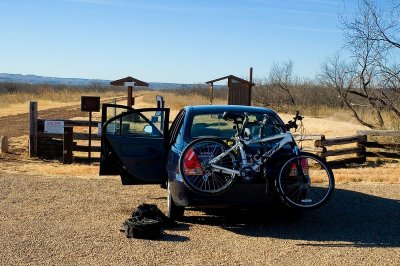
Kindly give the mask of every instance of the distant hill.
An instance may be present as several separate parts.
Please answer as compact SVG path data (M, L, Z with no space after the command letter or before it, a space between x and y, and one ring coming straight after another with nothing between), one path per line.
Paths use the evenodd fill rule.
M32 75L12 74L4 73L0 73L0 82L13 82L17 83L40 84L52 84L56 85L79 86L86 86L95 83L103 85L110 85L110 80L91 79L71 78L48 77L42 76ZM175 83L153 82L147 82L150 84L150 88L157 89L163 89L186 88L191 88L199 84L185 84Z

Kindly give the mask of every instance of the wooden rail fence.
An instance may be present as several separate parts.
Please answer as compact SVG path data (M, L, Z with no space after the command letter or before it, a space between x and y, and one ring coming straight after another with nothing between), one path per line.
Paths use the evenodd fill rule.
M382 160L395 160L400 159L400 146L393 137L400 137L400 131L378 130L364 130L360 131L357 131L357 134L352 136L339 137L326 139L325 136L321 136L321 140L315 140L314 146L322 150L315 152L325 159L332 157L341 156L346 158L333 159L328 161L331 165L351 163L365 163L368 158L378 158ZM378 139L371 139L371 137L388 137L392 140L386 140L386 142ZM347 147L339 147L345 145Z
M359 130L356 134L362 135L368 137L368 141L361 144L366 150L365 152L365 156L371 158L377 158L381 160L385 160L387 159L392 160L396 160L396 161L400 160L400 131L392 130Z
M37 122L38 126L37 137L38 141L37 146L37 156L41 157L56 158L62 158L63 163L69 164L73 162L73 160L85 160L86 157L73 156L73 152L89 152L89 145L77 144L78 140L88 141L89 137L89 133L82 133L74 132L74 128L89 128L89 121L61 120L56 121L64 121L64 130L63 134L52 134L44 132L44 124L45 120L39 119ZM91 144L90 152L100 152L100 146ZM91 135L92 140L100 140L100 136L96 134ZM91 127L98 127L98 121L92 121ZM92 158L96 160L97 158Z
M30 114L29 129L30 133L29 138L29 157L41 157L55 159L61 159L63 163L69 164L76 160L84 161L86 157L73 156L73 152L89 152L89 145L77 144L76 141L89 141L89 133L80 133L81 130L74 132L74 128L89 128L89 126L97 128L99 121L94 121L89 125L89 121L64 120L60 119L54 119L55 121L64 121L64 129L62 133L57 134L51 133L47 133L44 131L45 121L52 121L48 119L44 120L42 119L38 119L37 112L37 102L31 102L30 107ZM90 152L100 152L100 145L92 145ZM100 136L97 134L92 134L92 140L100 140ZM92 132L96 132L94 129Z

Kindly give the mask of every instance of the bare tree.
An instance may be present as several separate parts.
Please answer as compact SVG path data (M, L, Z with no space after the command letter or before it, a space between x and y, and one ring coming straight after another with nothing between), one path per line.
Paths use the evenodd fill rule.
M293 86L295 82L295 78L293 74L293 67L294 65L292 60L279 64L280 63L274 63L270 71L269 78L271 85L273 85L277 86L289 97L291 104L295 105L296 104L291 92L291 87Z
M353 115L358 122L363 125L367 126L371 128L376 128L373 124L369 123L363 118L359 112L359 107L364 105L358 102L352 101L357 99L351 99L350 95L356 91L358 80L357 74L354 70L356 65L352 64L349 64L342 60L338 54L328 59L321 66L322 70L320 76L320 82L328 87L334 88L338 95L340 99L346 107L352 111Z
M400 5L394 1L392 1L392 6L388 10L384 11L378 8L375 1L369 0L363 0L362 5L363 5L363 9L367 10L370 15L371 20L371 27L373 30L373 34L372 39L373 39L385 45L387 49L394 48L400 48L400 41L398 37L399 25Z
M335 88L345 105L351 109L355 117L361 124L369 126L373 128L383 128L386 126L383 117L383 112L389 112L400 119L400 113L398 97L399 93L400 69L393 61L400 46L397 35L399 29L399 17L398 13L399 5L393 6L390 10L385 12L378 7L375 1L371 0L361 0L355 16L350 19L341 17L346 42L345 46L350 53L354 63L348 64L343 63L336 57L327 60L322 66L322 76L325 81ZM373 122L368 123L360 117L359 113L355 107L356 103L351 103L351 99L356 99L362 101L373 113L375 118ZM352 86L339 86L341 78Z

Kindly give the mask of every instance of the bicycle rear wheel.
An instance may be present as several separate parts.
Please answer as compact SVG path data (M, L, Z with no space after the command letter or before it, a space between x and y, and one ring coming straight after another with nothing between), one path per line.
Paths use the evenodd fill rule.
M331 168L317 156L313 154L302 152L299 156L291 158L283 164L278 177L277 182L278 189L286 204L292 207L303 209L309 209L316 208L326 203L331 196L334 190L334 177Z
M218 139L208 138L200 138L190 143L182 152L179 163L180 171L185 185L191 190L196 193L204 195L215 195L223 192L230 188L233 183L235 175L226 173L212 168L210 164L210 160L216 157L229 148L229 146L224 142ZM215 163L216 165L233 170L235 167L235 157L233 153L228 153Z

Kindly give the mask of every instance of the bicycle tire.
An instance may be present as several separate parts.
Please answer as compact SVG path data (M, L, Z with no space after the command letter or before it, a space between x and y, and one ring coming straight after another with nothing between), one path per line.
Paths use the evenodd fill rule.
M216 195L225 192L232 186L235 176L234 174L230 174L214 171L211 168L208 164L210 160L214 158L230 147L222 140L211 138L200 138L191 142L183 151L179 160L179 167L184 184L192 191L201 195ZM236 161L234 153L229 153L215 164L234 170Z
M277 180L277 188L284 202L291 207L303 209L312 209L320 207L327 202L332 195L334 190L335 184L333 172L323 159L311 153L302 152L298 155L287 160L281 167ZM300 164L303 170L298 172ZM302 176L301 172L305 174Z

